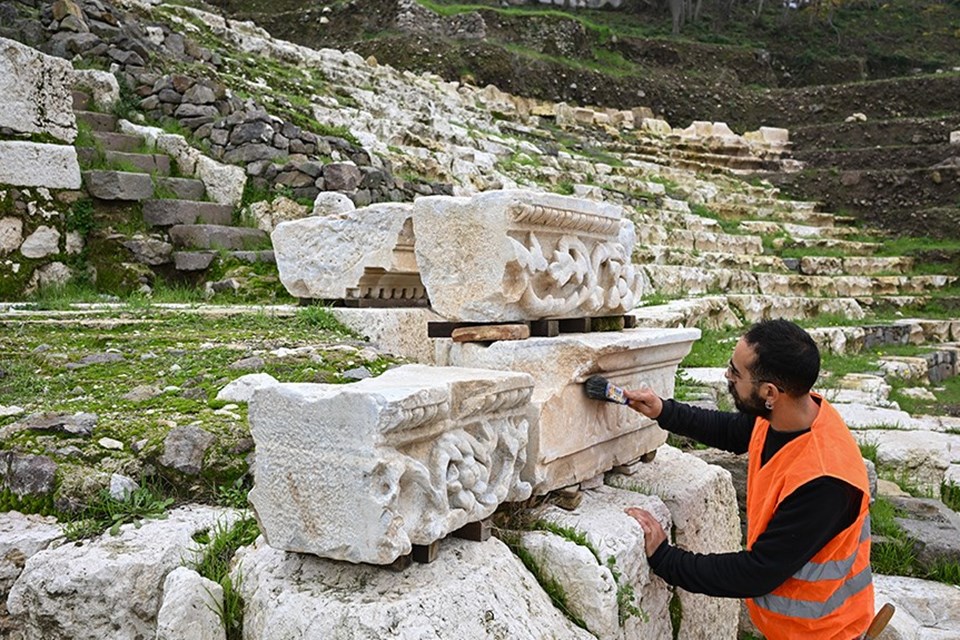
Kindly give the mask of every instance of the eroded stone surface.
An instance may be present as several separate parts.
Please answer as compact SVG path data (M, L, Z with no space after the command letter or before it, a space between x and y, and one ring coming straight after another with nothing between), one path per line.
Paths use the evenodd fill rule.
M0 38L0 94L4 105L0 112L0 126L24 133L48 134L67 143L73 142L77 133L75 116L72 107L71 87L72 81L72 66L69 61L42 53L37 50L10 39ZM0 183L18 184L0 179Z
M721 467L712 465L670 446L664 445L659 448L653 461L632 466L633 475L609 474L606 481L611 485L638 490L655 495L662 499L670 511L674 527L675 543L686 550L698 553L726 553L740 550L740 522L736 495L730 473ZM738 604L734 599L714 598L677 589L684 612L678 637L685 640L706 638L734 640L737 636L737 620Z
M272 548L261 537L253 547L241 550L238 561L243 575L240 589L245 601L244 636L247 640L281 640L289 638L392 638L412 640L431 638L538 640L553 638L568 640L591 640L595 636L577 627L559 612L518 558L496 537L481 543L450 539L442 541L436 561L428 564L415 564L400 573L369 565L349 565L304 554L286 553Z
M81 175L75 147L71 146L7 140L0 142L0 184L43 187L54 189L78 189L81 185Z
M167 574L187 561L196 561L203 548L193 537L198 531L214 529L218 522L229 524L236 516L233 511L202 506L188 506L173 510L165 520L146 520L139 529L132 524L124 525L117 536L105 534L80 546L71 544L41 551L31 557L11 591L7 603L9 612L28 638L42 638L46 640L100 640L104 638L153 638L156 633L156 616L161 604L163 583Z
M282 384L256 389L250 404L251 431L257 446L256 483L249 496L266 539L276 548L309 553L340 560L386 564L410 552L413 544L428 544L465 525L489 517L501 502L526 499L531 487L519 479L525 460L528 425L525 415L532 387L531 377L517 373L408 365L388 371L381 376L346 385Z
M36 553L63 539L62 531L55 518L35 515L24 515L15 511L0 514L0 600L5 600L11 587L22 571L27 560Z
M884 640L947 640L960 637L960 591L952 585L906 577L874 575L875 599L878 609L883 603L890 602L896 607L896 612L887 628L880 637Z
M658 497L612 487L603 486L583 493L583 499L576 509L569 511L551 506L536 513L537 517L583 536L599 557L583 547L572 553L567 540L556 535L551 538L525 537L523 544L534 552L542 569L561 584L572 609L586 620L589 629L601 639L673 638L668 606L671 595L669 586L649 570L645 555L643 533L638 523L623 511L629 507L640 507L652 513L668 532L671 528L670 513ZM634 599L626 599L646 615L646 620L617 606L617 590L633 589ZM614 581L613 572L619 575Z

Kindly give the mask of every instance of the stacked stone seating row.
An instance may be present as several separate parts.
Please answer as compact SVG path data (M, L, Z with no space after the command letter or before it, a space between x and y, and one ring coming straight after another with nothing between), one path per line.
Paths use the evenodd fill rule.
M118 120L116 116L90 110L90 98L86 93L75 91L73 95L75 113L78 121L90 127L95 147L80 147L77 155L85 165L119 165L124 169L90 169L82 172L85 187L92 197L104 201L141 202L143 222L170 241L175 249L172 255L175 268L181 271L200 271L208 268L220 251L245 261L273 261L272 250L250 251L268 243L268 236L262 230L233 226L233 207L206 201L206 188L201 180L171 176L171 159L167 154L145 151L145 141L142 136L117 132Z

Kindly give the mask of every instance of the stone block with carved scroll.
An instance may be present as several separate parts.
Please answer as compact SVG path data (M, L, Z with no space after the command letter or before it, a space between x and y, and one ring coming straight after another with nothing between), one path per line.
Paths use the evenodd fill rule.
M469 198L434 196L416 199L413 210L417 262L434 311L451 321L494 322L615 315L631 310L640 299L642 278L630 261L635 235L633 223L625 219L620 206L564 196L520 190L486 192Z
M374 205L333 216L311 217L279 223L271 235L281 281L290 294L300 298L332 300L388 300L399 306L426 305L426 292L420 280L413 249L414 241L410 204L391 203Z
M525 461L528 428L527 413L533 382L529 374L408 364L367 380L347 385L283 384L257 390L250 404L249 419L257 450L254 487L249 496L264 536L272 547L353 562L388 564L411 551L413 544L427 545L472 522L489 517L502 502L527 499L532 488L519 477Z
M437 363L460 367L477 367L529 373L536 383L527 416L530 426L526 465L521 478L532 484L534 494L541 495L555 489L586 481L619 465L635 461L665 442L666 434L655 422L624 406L591 399L584 394L583 381L592 374L600 374L621 387L636 388L645 382L664 398L673 396L676 368L700 334L699 329L640 329L582 334L562 334L558 337L496 342L487 346L475 343L455 343L450 340L437 340Z

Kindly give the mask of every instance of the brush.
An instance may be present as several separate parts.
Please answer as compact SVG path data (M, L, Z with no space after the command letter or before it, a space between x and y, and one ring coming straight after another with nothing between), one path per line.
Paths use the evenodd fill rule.
M584 386L587 396L593 399L606 401L625 405L629 402L623 389L611 383L605 377L598 375L592 375L585 381Z

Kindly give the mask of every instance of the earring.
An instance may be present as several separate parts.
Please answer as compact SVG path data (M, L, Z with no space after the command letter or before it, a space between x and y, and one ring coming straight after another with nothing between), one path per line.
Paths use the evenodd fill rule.
M772 410L774 407L773 401L767 400L765 403L765 408L768 410Z

